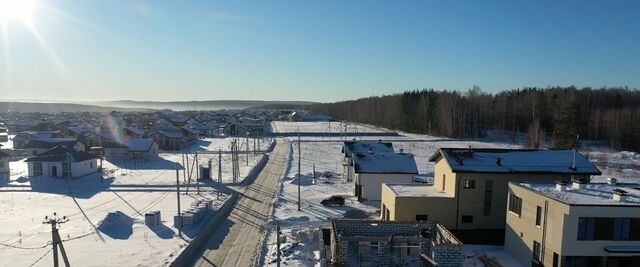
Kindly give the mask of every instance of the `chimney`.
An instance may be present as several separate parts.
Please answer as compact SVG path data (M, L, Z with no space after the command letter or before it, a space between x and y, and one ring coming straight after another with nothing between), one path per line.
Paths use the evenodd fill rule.
M573 179L572 184L572 188L575 189L583 189L587 186L585 185L589 182L585 179Z
M576 149L573 149L572 154L572 164L570 168L571 170L575 171L576 169Z
M617 183L617 179L613 177L609 177L608 179L607 177L607 181L609 185L616 185Z
M498 166L502 166L501 163L501 158L499 157L496 158L496 163Z
M404 149L402 147L400 150L400 153L404 153Z
M373 154L373 149L370 147L368 150L369 155L370 154Z
M627 197L627 193L628 194L625 190L618 189L614 189L616 190L613 190L613 200L616 201L621 202L625 202Z
M563 192L561 191L566 191L566 187L567 183L566 181L556 181L556 191Z

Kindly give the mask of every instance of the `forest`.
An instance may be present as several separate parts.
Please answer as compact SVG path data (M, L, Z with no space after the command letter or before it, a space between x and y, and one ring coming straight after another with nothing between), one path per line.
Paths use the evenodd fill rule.
M475 86L465 92L427 89L408 91L398 94L369 97L356 100L331 103L314 104L309 108L312 113L331 115L335 120L343 120L370 124L413 133L462 138L483 138L492 130L499 130L505 132L527 134L525 146L529 148L577 148L580 144L579 140L589 140L598 141L614 149L640 151L640 90L625 88L583 88L569 87L527 88L502 91L494 94L482 91L479 87Z

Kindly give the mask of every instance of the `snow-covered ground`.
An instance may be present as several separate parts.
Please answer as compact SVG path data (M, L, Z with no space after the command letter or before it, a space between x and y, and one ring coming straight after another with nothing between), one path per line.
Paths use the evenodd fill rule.
M357 123L329 122L297 122L275 121L271 123L271 131L275 133L288 133L301 132L305 133L309 132L318 133L331 133L352 132L383 132L388 130L368 125Z
M10 182L0 181L0 214L3 218L0 222L0 266L27 266L38 261L34 266L52 266L51 246L46 244L51 240L51 225L41 224L45 216L50 216L55 212L60 216L68 216L69 222L60 225L60 234L71 264L86 266L166 266L197 233L201 225L183 232L184 239L177 236L179 230L173 226L173 215L177 213L176 176L175 167L182 164L182 153L160 153L160 158L153 160L122 160L104 161L104 167L110 175L104 178L97 174L71 180L72 195L68 194L69 187L66 180L41 178L26 179L26 162L11 162L12 173ZM182 170L180 171L181 193L180 197L182 210L186 210L192 202L201 199L213 200L215 206L219 206L229 197L223 194L221 200L216 200L217 192L215 182L202 183L198 195L195 186L190 187L187 194ZM217 177L217 154L204 154L210 150L217 150L216 144L221 144L227 152L230 140L216 139L210 142L207 138L189 149L200 152L198 158L199 164L205 164L209 158L213 159L213 178ZM245 162L245 154L240 155L240 177L245 177L263 155L250 153L248 167ZM161 211L162 226L151 227L144 225L144 213L155 210ZM222 152L223 183L231 182L231 164L230 154Z
M508 254L505 251L503 246L475 245L463 245L463 267L483 267L488 266L483 262L492 263L496 263L500 266L517 267L523 266L520 263Z
M287 240L281 244L283 264L297 266L318 266L318 228L327 223L329 217L342 217L347 210L360 210L371 218L378 219L379 202L369 202L359 203L352 195L353 189L351 184L342 181L341 150L342 142L339 138L311 137L302 137L301 192L302 205L301 211L297 211L297 184L295 179L297 172L297 147L295 143L296 138L287 138L292 144L290 167L283 178L281 191L275 204L270 230L267 234L263 257L264 265L275 266L275 247L276 241L274 227L276 220L280 222L282 234ZM360 140L380 140L392 142L396 153L401 150L415 154L420 176L433 177L434 165L427 159L441 147L478 148L521 148L523 137L517 137L514 144L513 139L498 138L494 135L484 140L461 140L423 135L402 133L402 136L394 137L387 136L381 137L369 136L356 138ZM593 178L595 181L604 180L610 175L628 182L640 182L640 157L639 153L609 151L602 148L586 146L581 149L602 171L604 175ZM504 266L519 266L515 260L505 253L503 247L497 246L464 245L464 266L483 266L479 256L484 255L498 262ZM337 208L320 206L320 200L333 195L341 195L347 197L345 206ZM328 126L328 123L298 123L301 132L314 132ZM319 178L315 184L312 181L312 167L314 162L318 176L326 170L335 173L333 178ZM297 131L296 123L285 123L287 131ZM277 122L275 126L280 126L283 122Z

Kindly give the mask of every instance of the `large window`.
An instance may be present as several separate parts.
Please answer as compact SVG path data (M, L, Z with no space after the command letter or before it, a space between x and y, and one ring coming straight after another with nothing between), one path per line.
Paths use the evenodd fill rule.
M493 180L488 180L486 182L485 180L484 202L484 206L483 213L486 217L486 215L490 215L491 211L492 199Z
M580 217L578 223L578 233L577 240L632 240L636 241L640 240L640 218L618 218L596 217Z
M519 216L521 216L522 204L522 199L518 197L511 193L509 197L508 211L509 211Z
M461 217L461 221L463 224L468 223L473 223L473 216L469 215L462 215Z
M34 162L33 165L33 175L37 177L38 176L43 176L43 167L41 162Z
M536 214L535 225L537 226L541 226L542 214L542 207L538 206L536 206Z
M416 221L428 221L428 215L423 214L420 214L416 215Z

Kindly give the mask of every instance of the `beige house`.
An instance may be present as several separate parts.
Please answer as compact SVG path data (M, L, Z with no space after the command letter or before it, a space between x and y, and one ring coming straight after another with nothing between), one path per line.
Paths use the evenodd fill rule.
M382 190L381 214L383 219L392 221L427 220L437 222L452 230L458 230L457 235L465 241L464 230L481 230L485 237L488 232L500 242L505 226L505 213L509 181L544 181L569 180L573 177L580 178L588 178L592 175L600 174L599 170L583 156L570 150L475 149L441 148L430 159L435 165L433 185L418 185L384 184ZM471 234L479 231L466 231Z
M527 182L509 184L509 198L506 216L505 251L526 266L640 266L640 184L600 183L589 183L585 181L575 181L571 183Z

